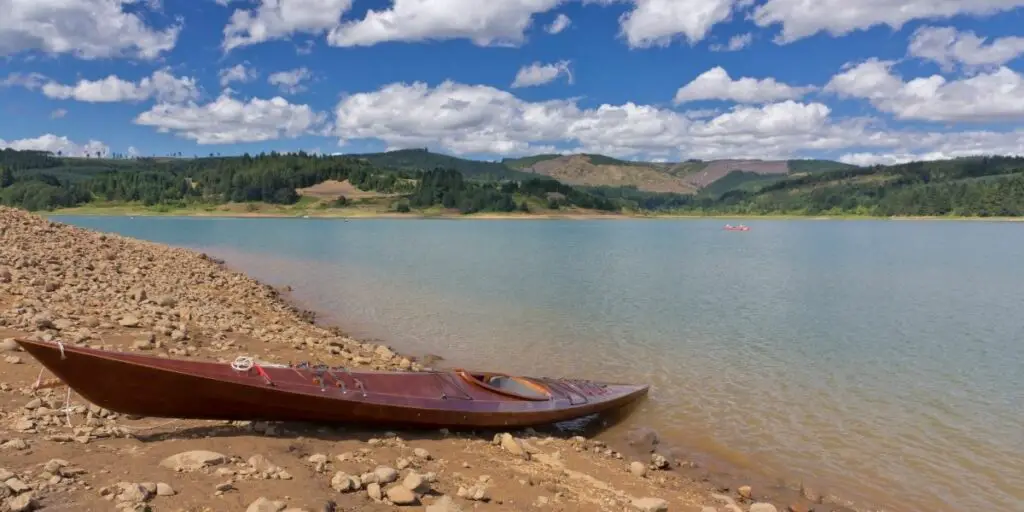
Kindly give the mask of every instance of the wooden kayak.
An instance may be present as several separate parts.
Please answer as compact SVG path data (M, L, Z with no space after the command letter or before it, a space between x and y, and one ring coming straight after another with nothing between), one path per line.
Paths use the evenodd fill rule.
M519 377L495 373L458 370L414 372L360 371L322 366L261 364L244 357L230 363L185 360L70 346L59 343L17 339L17 343L69 387L88 401L112 411L139 416L189 419L336 422L422 427L525 427L560 422L618 408L645 396L649 386L603 383L574 379Z

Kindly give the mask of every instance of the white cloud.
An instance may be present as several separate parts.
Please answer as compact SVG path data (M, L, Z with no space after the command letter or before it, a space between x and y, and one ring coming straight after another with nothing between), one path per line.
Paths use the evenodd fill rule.
M80 80L76 85L63 85L52 81L42 85L42 91L46 96L56 99L72 99L85 102L104 102L141 101L154 98L162 102L181 102L197 98L199 94L196 79L192 77L176 77L165 70L159 70L137 82L126 81L114 75L110 75L100 80Z
M60 153L65 156L83 156L87 154L94 157L98 151L102 155L109 154L109 146L97 140L90 140L84 144L75 143L64 136L57 136L53 134L46 134L35 138L6 141L0 138L0 148L9 148L17 150L26 150L49 151L55 154Z
M714 25L730 18L737 0L631 0L635 5L633 10L620 19L621 32L631 48L643 48L655 46L668 46L677 36L684 36L690 44L703 40ZM591 0L609 4L610 0Z
M647 158L785 157L807 149L827 150L850 147L859 141L871 140L864 122L831 122L829 107L816 103L804 104L791 101L757 107L737 107L726 113L706 119L652 106L629 103L582 110L574 101L561 100L526 102L505 91L486 86L460 84L448 81L432 88L423 83L386 85L377 91L348 95L336 107L335 133L344 141L352 139L379 139L391 147L416 147L433 146L456 153L485 153L506 155L565 150L602 153L625 158L636 156ZM877 136L869 146L876 147L894 143Z
M988 15L1011 10L1024 5L1024 0L794 0L768 0L753 11L752 16L757 26L766 27L776 24L782 24L782 31L777 41L787 43L825 31L834 36L840 36L854 31L867 29L877 25L887 25L894 29L899 29L908 21L918 19L947 19L959 15Z
M564 0L507 0L495 1L465 0L395 0L389 9L379 11L369 10L362 20L348 22L329 32L328 41L329 45L346 47L357 46L367 46L390 41L410 42L466 38L480 46L503 45L520 45L525 39L524 31L530 26L534 14L550 11Z
M24 87L31 90L35 90L42 86L48 79L45 75L33 72L34 73L10 73L7 78L0 82L0 86L5 87L17 86Z
M312 74L305 66L288 71L282 71L271 74L268 78L268 83L276 86L284 93L291 94L295 94L306 89L301 83L312 78Z
M571 25L571 20L568 16L563 13L559 13L552 23L545 27L546 32L550 34L558 34L565 30L569 26Z
M686 102L704 100L724 100L742 103L767 103L782 100L799 98L814 89L813 87L799 86L792 86L778 82L773 78L758 79L745 77L734 80L730 77L726 70L719 66L703 73L677 91L673 102L678 105Z
M871 59L847 68L832 78L824 89L840 96L867 99L876 109L893 114L897 119L955 122L990 122L994 121L1024 119L1024 77L1007 67L1000 67L994 71L959 80L950 81L939 75L915 79L905 82L891 71L893 62Z
M65 109L57 109L53 111L52 110L51 115L50 114L51 119L58 119L63 118L67 115L68 111Z
M232 67L221 69L219 73L219 78L221 87L225 87L232 82L238 82L245 83L253 81L258 77L258 73L255 69L247 67L245 64L238 64Z
M1003 132L985 131L971 131L951 133L923 133L909 134L901 139L900 145L885 153L870 152L847 153L840 156L838 160L856 165L868 165L881 164L886 165L904 163L912 161L927 161L974 156L997 155L1024 155L1024 130Z
M185 104L173 104L161 103L142 113L133 121L137 124L154 127L161 133L173 133L181 137L195 141L199 144L230 144L244 142L255 142L297 137L315 130L323 123L325 116L306 105L291 104L285 98L275 97L268 100L256 98L243 102L223 93L214 102L199 106L193 102Z
M953 71L957 63L968 68L1000 66L1024 55L1024 37L1009 36L996 39L987 44L985 39L970 31L960 32L955 27L920 27L913 35L908 47L908 55L937 62L945 72Z
M222 44L225 51L244 46L287 37L295 33L319 34L339 26L342 15L352 7L352 0L263 0L257 9L238 9L233 12L228 25L224 29L224 40Z
M573 83L573 78L570 66L570 61L564 60L550 64L543 64L539 62L535 62L528 66L523 66L518 72L511 87L516 88L536 86L547 84L552 82L562 75L566 76L569 84Z
M730 52L734 51L738 51L750 45L753 39L753 34L749 33L745 33L731 37L726 45L714 44L710 46L710 51L726 51Z
M82 59L93 59L115 57L133 57L150 60L174 47L181 28L181 23L160 30L149 26L135 8L129 13L124 7L138 3L134 0L1 0L0 6L0 56L11 55L30 50L37 50L50 54L70 54Z

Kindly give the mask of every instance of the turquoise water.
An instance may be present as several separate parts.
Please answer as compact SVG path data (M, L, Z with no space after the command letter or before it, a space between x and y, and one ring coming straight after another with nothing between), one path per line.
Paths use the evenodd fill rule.
M254 219L55 217L58 221L201 250L223 257L232 265L272 284L293 286L297 299L355 335L383 339L400 349L441 354L452 364L530 374L561 375L651 383L651 399L628 421L655 427L668 441L718 456L758 471L803 481L856 502L895 511L1019 510L1024 496L1024 283L1019 267L1024 255L1024 225L1010 223L858 221L749 221L751 232L725 232L718 220L517 221Z

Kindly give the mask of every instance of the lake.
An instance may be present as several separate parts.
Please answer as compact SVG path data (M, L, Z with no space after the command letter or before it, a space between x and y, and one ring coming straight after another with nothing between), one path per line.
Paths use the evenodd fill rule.
M747 221L751 232L724 232L722 220L413 220L241 219L54 216L53 220L209 252L268 284L293 286L295 299L357 337L381 339L404 351L441 354L448 364L538 375L558 375L652 384L651 397L627 421L653 427L667 440L755 471L799 481L863 505L895 511L1019 510L1024 499L1024 300L1020 267L1024 251L1024 225L1018 223L770 220Z

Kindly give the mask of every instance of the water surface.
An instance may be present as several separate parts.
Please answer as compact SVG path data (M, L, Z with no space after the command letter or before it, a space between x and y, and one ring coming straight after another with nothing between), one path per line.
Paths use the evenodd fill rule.
M655 427L666 438L761 471L803 481L857 502L896 511L1019 510L1024 496L1024 295L1019 265L1024 255L1023 225L1008 223L855 221L751 221L751 232L725 232L717 220L522 221L242 219L57 217L59 221L210 252L267 283L292 286L298 299L355 335L383 339L401 349L441 354L453 364L485 369L651 383L651 398L628 421Z

